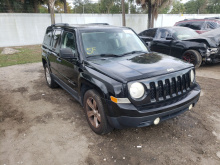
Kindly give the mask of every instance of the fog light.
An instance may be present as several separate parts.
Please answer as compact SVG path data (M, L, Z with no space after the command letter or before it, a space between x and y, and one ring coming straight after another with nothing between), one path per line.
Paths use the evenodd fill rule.
M159 124L160 120L160 118L156 118L154 121L155 126L156 125Z
M191 110L193 106L192 103L189 107L189 110Z

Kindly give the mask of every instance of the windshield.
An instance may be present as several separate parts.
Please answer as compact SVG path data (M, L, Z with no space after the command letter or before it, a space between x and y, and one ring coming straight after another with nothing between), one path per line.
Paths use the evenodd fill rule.
M132 30L128 29L103 29L105 30L89 31L81 32L82 41L84 50L86 53L87 57L90 57L100 55L110 55L110 54L118 56L125 55L127 52L129 55L129 52L133 53L137 51L144 52L148 52L147 48L146 47L143 43Z
M198 37L199 34L195 32L195 31L188 28L175 28L177 29L173 29L173 34L178 40L182 40L191 38Z

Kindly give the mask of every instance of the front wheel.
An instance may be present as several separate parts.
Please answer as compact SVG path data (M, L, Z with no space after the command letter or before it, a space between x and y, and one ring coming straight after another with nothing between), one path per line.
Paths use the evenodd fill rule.
M195 67L196 68L200 67L200 66L202 62L202 57L198 51L194 50L188 50L185 52L184 53L182 57L183 60L187 62L192 63Z
M90 127L95 133L100 134L105 134L109 133L112 129L109 124L106 117L101 99L98 93L94 90L89 90L85 93L84 98L84 102L83 102L85 114Z

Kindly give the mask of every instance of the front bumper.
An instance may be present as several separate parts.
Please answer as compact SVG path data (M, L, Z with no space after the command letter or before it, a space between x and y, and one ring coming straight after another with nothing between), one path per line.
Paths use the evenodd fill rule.
M120 129L128 127L142 127L152 125L155 119L159 117L161 122L162 121L163 121L174 117L188 110L190 105L193 104L193 108L198 101L200 96L200 88L198 84L194 89L188 92L185 96L174 103L173 99L169 100L166 100L166 103L162 106L155 106L155 108L150 107L152 108L149 109L145 107L137 108L131 104L117 104L112 102L108 102L108 108L110 112L108 116L107 117L109 122L112 127Z

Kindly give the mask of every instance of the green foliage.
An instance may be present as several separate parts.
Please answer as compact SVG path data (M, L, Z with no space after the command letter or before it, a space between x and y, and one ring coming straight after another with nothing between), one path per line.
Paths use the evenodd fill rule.
M192 0L188 2L185 4L185 13L190 14L205 14L207 13L206 9L207 5L207 0Z
M208 3L208 5L206 9L208 13L212 14L213 13L220 13L220 0L209 0Z
M173 8L170 13L171 14L181 14L185 13L185 5L179 1L174 1L173 4Z
M100 3L91 3L88 1L84 1L84 4L82 0L77 0L73 2L74 6L74 7L72 11L74 13L83 13L83 7L84 9L84 13L105 13L116 14L120 14L122 10L121 7L121 1L119 0L102 0L98 2ZM130 9L131 13L138 13L138 11L136 11L136 6L135 6L131 3ZM125 2L125 12L128 13L128 2Z

